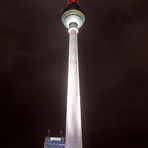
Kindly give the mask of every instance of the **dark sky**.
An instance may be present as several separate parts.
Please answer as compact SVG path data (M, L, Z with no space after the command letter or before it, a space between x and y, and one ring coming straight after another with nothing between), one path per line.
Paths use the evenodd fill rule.
M82 106L83 138L84 148L117 148L142 148L148 146L148 4L147 0L82 0L81 5L86 15L86 22L79 32L79 50L80 72ZM62 12L66 4L66 0L1 0L0 3L0 94L0 148L43 148L43 143L48 129L52 129L52 136L58 136L61 129L65 130L66 97L67 77L68 47L68 34L60 20Z

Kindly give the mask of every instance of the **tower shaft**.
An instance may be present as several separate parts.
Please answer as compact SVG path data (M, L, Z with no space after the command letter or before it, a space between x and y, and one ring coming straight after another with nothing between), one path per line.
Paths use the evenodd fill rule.
M81 114L80 95L79 78L79 74L78 55L78 48L77 37L78 29L74 27L73 27L69 29L69 54L68 73L68 81L67 100L67 106L66 125L66 139L65 148L82 148L82 135L81 118Z

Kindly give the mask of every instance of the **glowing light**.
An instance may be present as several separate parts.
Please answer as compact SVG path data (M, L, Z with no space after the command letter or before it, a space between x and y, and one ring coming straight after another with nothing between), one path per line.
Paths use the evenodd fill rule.
M55 137L50 137L50 140L53 141L61 141L62 139L63 138Z
M78 3L80 1L78 0L68 0L68 4L74 3Z

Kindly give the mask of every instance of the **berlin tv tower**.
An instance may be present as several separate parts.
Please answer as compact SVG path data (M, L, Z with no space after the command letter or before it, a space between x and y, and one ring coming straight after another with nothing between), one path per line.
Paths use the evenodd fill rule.
M85 17L83 12L79 6L79 1L77 0L70 0L68 1L68 5L65 9L62 15L62 21L64 25L68 30L69 34L69 52L68 71L68 78L67 97L67 105L66 124L66 135L65 148L82 148L82 134L81 115L81 111L80 96L79 77L78 55L78 48L77 35L79 30L82 26L85 21Z

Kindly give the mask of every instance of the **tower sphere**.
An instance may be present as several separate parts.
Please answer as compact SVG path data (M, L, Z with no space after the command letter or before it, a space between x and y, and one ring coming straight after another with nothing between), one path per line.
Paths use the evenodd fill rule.
M85 20L85 16L83 12L77 3L71 3L73 4L69 4L64 11L62 17L62 21L66 28L70 28L71 24L76 24L76 27L79 28L84 24Z

